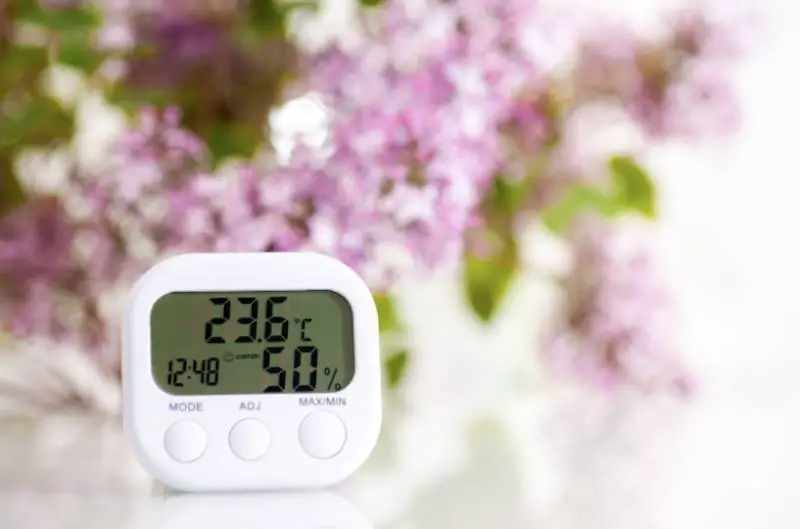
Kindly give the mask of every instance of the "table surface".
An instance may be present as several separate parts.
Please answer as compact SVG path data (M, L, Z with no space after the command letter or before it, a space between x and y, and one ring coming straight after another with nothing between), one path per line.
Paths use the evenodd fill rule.
M660 410L654 423L643 414L628 415L618 409L607 415L583 406L582 433L576 436L575 421L565 437L562 423L534 429L536 410L502 406L508 417L526 417L522 422L472 417L458 425L446 409L394 418L391 410L377 450L363 468L334 491L301 494L183 495L170 492L151 479L132 457L117 418L83 415L59 415L44 419L0 420L0 527L11 529L71 528L168 529L180 528L203 529L227 525L236 529L263 528L265 518L283 529L498 529L629 529L743 529L766 523L775 528L800 526L796 505L800 495L795 483L800 461L795 449L800 423L771 405L758 408L727 401L714 408L697 402L680 421L669 421ZM556 417L567 417L570 411L559 407ZM657 435L641 439L642 428Z
M237 529L263 528L265 518L284 529L354 529L422 527L493 527L496 522L503 522L504 527L522 527L525 517L520 507L524 504L510 492L509 483L496 469L508 467L502 461L505 448L490 439L488 458L496 467L477 461L437 482L438 491L425 486L426 478L418 473L412 477L391 464L392 434L386 435L365 467L337 490L317 492L254 494L183 494L169 490L149 477L134 459L122 434L118 418L78 415L65 415L39 419L0 421L0 527L18 529L51 527L85 529L113 527L123 529L215 528L233 523ZM456 507L463 500L475 507L480 499L492 502L494 508L471 510ZM437 468L440 475L450 475L448 463L442 460Z

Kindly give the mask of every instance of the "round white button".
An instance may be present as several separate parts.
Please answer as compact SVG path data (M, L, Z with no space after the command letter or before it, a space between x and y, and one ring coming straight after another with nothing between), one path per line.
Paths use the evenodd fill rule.
M342 449L345 443L347 435L345 425L334 413L318 411L310 414L303 421L299 430L299 438L301 445L307 454L318 459L328 459L338 454Z
M251 461L257 460L263 457L267 452L269 448L271 440L271 436L269 431L263 423L254 419L244 419L236 424L232 429L229 435L229 444L232 451L241 459Z
M188 421L181 421L170 427L165 436L165 448L171 457L177 461L184 463L193 462L202 456L205 451L207 442L206 433L200 425L194 422Z

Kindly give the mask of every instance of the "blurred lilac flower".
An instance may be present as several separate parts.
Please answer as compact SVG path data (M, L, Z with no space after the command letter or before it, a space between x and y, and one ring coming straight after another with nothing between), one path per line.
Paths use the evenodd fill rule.
M74 227L58 200L50 197L26 203L5 217L0 228L0 279L4 292L0 305L3 321L9 324L9 331L18 337L37 334L62 338L66 331L64 324L58 320L55 297L51 290L53 285L70 281L76 275L71 250L75 235Z
M111 166L98 178L94 176L81 184L80 194L90 199L92 211L101 214L121 233L147 237L160 249L178 236L175 232L172 213L169 209L173 194L179 194L197 177L207 173L208 157L205 144L194 135L180 128L180 113L172 109L162 113L150 107L141 110L132 126L118 142L112 155ZM180 220L181 216L177 215L173 218Z
M161 112L153 108L143 108L137 114L134 124L117 143L114 161L117 165L123 165L132 169L119 184L122 195L131 200L136 200L149 189L154 190L163 185L169 188L182 185L206 168L208 164L208 154L206 144L194 134L181 128L181 115L179 109L171 108Z
M741 51L734 26L712 24L701 11L683 11L669 22L670 39L665 43L654 44L641 38L629 29L615 24L599 24L586 35L580 56L576 80L579 92L585 97L618 100L649 135L660 138L671 137L725 136L734 132L739 124L739 109L732 91L731 69L733 61L740 58Z
M306 85L328 104L331 114L329 141L321 151L298 147L285 170L292 172L296 180L306 179L315 215L309 225L310 247L334 254L360 271L388 250L404 255L406 263L425 268L454 264L463 253L465 233L476 224L476 207L505 158L502 133L517 130L530 146L538 142L533 138L542 134L542 119L533 105L522 107L515 97L547 74L535 54L525 47L524 35L538 27L534 2L444 2L427 5L423 16L403 1L388 2L379 15L380 35L349 52L334 45L313 58ZM399 270L389 268L378 282L389 281Z
M552 71L540 53L550 32L543 26L540 41L532 42L529 36L536 26L550 21L537 3L486 1L478 4L458 0L428 5L423 15L404 1L389 1L374 16L375 29L350 50L335 44L308 58L300 87L318 96L329 109L327 141L320 147L297 144L285 164L269 168L247 167L233 175L213 175L196 159L201 141L179 127L174 116L162 121L152 138L148 129L132 131L127 161L120 169L124 184L116 195L144 197L135 187L153 185L147 208L160 213L143 231L154 235L158 246L256 251L303 249L333 254L383 288L403 269L453 265L463 255L465 236L477 222L477 207L498 171L508 169L510 157L533 157L553 135L558 103L546 92ZM648 129L676 132L675 114L691 115L694 111L676 105L710 108L710 103L688 83L665 78L663 87L643 65L643 44L629 32L614 28L587 50L581 74L595 93L604 89L621 99ZM163 21L142 28L142 39L161 43L177 55L158 68L208 59L209 49L230 45L222 28L202 20ZM715 85L713 75L703 85L708 92L726 85ZM687 42L693 34L683 22L680 35ZM717 115L714 123L730 123L728 116ZM665 90L669 97L651 92L654 87ZM141 210L133 212L140 220L149 218ZM716 92L722 102L728 102L723 91Z
M641 43L637 35L626 25L602 22L587 29L587 33L583 36L576 73L576 81L579 97L618 98L625 102L635 98L640 90L643 81L638 65Z
M670 21L669 26L672 36L671 53L678 56L664 59L678 65L666 74L671 77L667 86L658 87L658 79L646 81L645 91L650 97L641 98L632 108L633 113L639 118L647 131L656 136L670 135L688 137L699 136L728 136L738 129L740 122L740 109L734 93L732 74L734 63L740 60L744 51L742 47L741 25L728 24L710 19L715 14L695 11L681 11Z
M672 391L680 395L691 394L693 383L682 365L674 337L673 310L666 287L656 268L653 256L642 244L627 237L625 232L614 232L595 223L584 225L574 238L576 253L574 267L565 284L566 305L560 328L546 339L544 356L551 368L558 374L577 379L590 386L610 390L631 386L649 392Z
M43 198L25 203L3 218L0 228L0 276L10 279L19 286L38 281L60 281L69 277L73 266L71 247L75 234L72 224L60 202L53 198Z
M188 250L225 251L283 251L297 249L304 232L301 225L304 221L302 205L297 202L295 187L271 177L262 178L251 168L246 167L235 170L231 175L201 176L192 181L183 189L175 192L171 198L171 217L174 231L172 240L177 247Z
M242 14L235 5L221 8L171 5L160 10L132 14L133 40L138 51L128 60L124 82L125 88L165 94L182 103L186 112L184 117L191 129L206 132L215 124L232 122L249 124L260 129L270 108L278 101L285 78L296 69L297 54L292 44L281 38L265 36L251 42L245 42L238 33Z
M103 179L97 195L101 210L113 213L120 226L135 226L162 250L251 251L307 249L333 254L361 271L372 261L378 248L397 244L412 254L412 259L434 264L448 242L458 245L477 197L465 181L460 188L449 183L445 173L413 174L426 168L420 161L413 165L415 154L408 129L399 115L393 128L397 135L379 142L376 136L369 145L364 137L361 150L342 144L329 156L299 144L289 165L276 167L266 176L256 167L243 167L228 173L211 174L203 161L206 154L195 136L176 127L178 119L174 113L156 117L149 111L120 143L120 156L113 169L113 178ZM341 123L357 133L360 122ZM366 123L365 131L376 132L375 125ZM163 208L152 208L155 203L163 204ZM467 193L463 200L457 193Z
M226 54L230 44L226 21L196 13L174 12L170 11L142 14L135 21L134 30L136 42L143 48L139 56L130 62L126 82L134 87L157 88L173 88L177 85L189 81L188 76L194 76L198 80L197 76L206 74L209 61ZM203 67L207 67L205 72L196 71Z
M8 330L20 337L38 336L61 341L69 340L90 352L101 354L108 349L108 328L100 309L100 298L129 273L135 273L154 256L140 255L135 251L133 242L143 234L150 235L161 251L172 232L170 218L165 210L159 208L173 190L179 189L198 174L204 161L205 145L177 126L179 115L168 111L163 118L154 111L143 111L138 127L128 132L120 143L106 178L97 178L93 175L72 174L68 182L80 208L67 210L64 200L57 196L31 199L0 221L0 281L6 294L0 304L1 319L9 325Z
M0 301L0 319L16 334L74 342L95 355L117 355L112 326L100 307L103 293L163 255L178 251L317 251L333 255L353 267L377 290L388 287L400 274L459 264L466 251L493 250L489 236L465 248L485 219L480 211L497 176L528 178L536 182L535 197L521 197L525 210L512 212L508 225L540 211L562 189L582 180L591 170L567 170L552 148L564 143L565 126L585 104L602 100L624 109L653 137L729 132L738 118L727 76L728 67L739 52L735 31L688 12L673 20L667 42L644 41L629 29L596 23L573 71L560 69L566 52L546 3L526 0L389 1L364 15L363 33L348 46L338 42L305 57L304 70L293 88L298 95L312 94L327 107L326 138L320 145L298 139L284 161L254 159L232 169L213 169L211 159L221 157L216 133L251 132L257 146L269 111L283 98L283 79L297 67L294 47L281 38L244 42L236 32L237 6L177 5L130 14L135 41L146 53L131 58L121 88L163 93L184 110L141 109L112 154L110 165L99 174L71 175L72 190L85 207L68 209L61 199L34 199L0 221L0 282L8 294ZM606 388L631 385L650 390L667 388L686 394L692 385L679 364L671 338L669 302L647 249L624 247L616 235L597 225L576 235L577 265L566 285L567 303L562 329L548 340L545 356L556 370Z
M646 87L640 97L631 103L630 110L643 127L646 132L656 137L722 137L730 135L739 129L740 121L740 109L729 80L721 77L720 71L715 67L699 63L683 69L680 79L664 90L655 85L650 85Z
M86 182L81 194L92 197L92 207L123 239L128 235L146 240L153 246L153 257L169 251L259 251L296 249L301 236L305 210L297 196L299 184L280 179L280 175L264 178L249 166L226 172L211 172L207 147L196 135L180 127L180 113L176 108L160 112L154 109L143 109L117 144L113 164L99 177Z
M101 222L84 224L69 214L58 197L43 197L29 201L4 218L0 224L0 283L5 294L0 301L0 318L6 325L6 331L19 338L41 337L57 341L68 341L83 348L91 355L108 347L105 325L99 311L98 300L106 288L119 278L127 256L121 253L113 237Z

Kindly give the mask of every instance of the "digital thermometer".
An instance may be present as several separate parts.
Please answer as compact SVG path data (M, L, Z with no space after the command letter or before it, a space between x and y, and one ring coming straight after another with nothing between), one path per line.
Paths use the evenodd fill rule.
M167 485L184 491L262 490L324 487L342 481L365 461L376 444L381 425L381 370L378 317L372 294L357 274L338 260L312 253L238 253L230 254L188 254L167 259L144 274L134 286L125 315L123 338L123 392L125 429L144 468Z

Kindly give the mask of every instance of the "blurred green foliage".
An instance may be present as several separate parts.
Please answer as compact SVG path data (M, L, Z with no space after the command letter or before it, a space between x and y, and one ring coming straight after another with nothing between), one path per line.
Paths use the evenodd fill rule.
M465 271L466 293L467 300L474 313L482 322L487 323L493 319L519 273L520 265L517 244L513 237L502 239L501 248L488 257L466 256Z
M404 326L399 314L395 301L392 295L388 293L378 293L373 296L378 314L379 318L380 332L394 332L403 330Z
M73 131L73 115L52 98L40 93L35 93L28 96L23 96L20 101L12 101L13 111L6 111L0 124L0 153L14 153L20 144L30 147L46 146L58 139L66 139L70 137Z
M464 288L467 303L480 321L487 323L492 320L511 287L519 272L520 262L515 221L522 210L534 184L533 176L513 181L501 175L494 179L493 186L484 203L482 213L486 224L480 236L487 248L483 251L466 255L464 265Z
M520 215L535 186L535 178L531 177L512 182L502 177L497 177L484 214L487 220L486 231L492 247L488 255L469 255L465 256L464 287L468 304L480 321L487 323L492 321L519 273L520 261L513 221ZM631 156L614 156L609 160L610 188L589 184L575 185L565 191L559 200L555 201L539 214L539 219L548 230L558 235L566 235L579 217L588 213L610 218L626 214L636 214L649 219L655 218L657 201L656 188L650 175Z
M0 213L24 201L24 192L14 171L13 158L26 148L57 146L69 140L73 133L73 110L61 107L46 91L42 77L53 64L67 67L91 78L110 57L134 59L148 56L147 43L132 50L100 49L96 41L97 31L103 22L103 13L90 2L47 8L38 0L7 0L0 3L0 167L3 181L0 199ZM194 79L188 85L159 87L131 87L122 82L105 82L104 89L110 101L129 112L148 104L159 107L176 104L182 107L187 125L208 141L215 165L230 157L250 157L265 141L263 123L270 108L279 101L279 94L286 77L291 75L291 47L279 45L271 56L277 64L260 72L263 78L232 80L236 90L223 101L212 83L201 83ZM257 52L270 42L286 43L287 18L297 9L317 9L314 1L259 0L247 3L246 11L230 19L230 32L239 36L243 54L252 53L254 66L270 60L270 54L262 61ZM13 38L17 27L35 28L37 39L19 42ZM200 78L212 79L211 71L200 72ZM241 106L238 112L230 111L237 103ZM210 61L206 68L219 67ZM253 69L245 66L244 73Z
M656 218L656 188L649 174L632 158L628 156L618 156L612 158L608 164L613 178L614 200L621 208L636 212L650 219Z
M26 148L55 146L69 140L74 132L74 112L64 107L47 93L43 77L51 64L60 64L77 69L84 73L92 73L103 61L94 47L93 33L102 22L101 13L90 5L79 5L65 9L46 9L36 0L7 0L0 8L0 124L0 176L2 180L0 199L0 214L25 201L24 190L14 170L14 157ZM24 43L16 40L17 26L26 26L38 30L39 39L27 39Z
M46 50L42 46L22 45L6 45L0 58L0 87L5 95L14 90L25 88L47 67L48 61Z
M524 207L527 198L533 186L534 179L530 178L515 180L511 180L500 175L496 177L492 183L492 188L490 196L491 206L496 215L501 214L506 216L513 215Z
M207 142L215 166L228 158L248 158L255 154L257 150L265 141L263 133L259 128L251 125L238 123L217 123L212 125L208 133Z
M37 0L15 0L19 5L19 21L32 24L46 30L62 34L76 33L80 34L95 30L102 22L102 13L95 7L89 3L78 3L62 8L48 8L44 6Z
M150 105L158 107L164 107L175 103L174 94L168 90L164 89L133 89L120 84L115 84L107 88L104 93L107 100L127 113L131 113L145 105Z
M61 65L75 69L88 76L93 75L103 63L105 58L102 54L98 53L93 43L87 41L83 35L68 34L63 36L60 40L56 60Z
M410 356L408 350L404 349L399 349L394 351L384 358L384 375L386 387L391 390L400 386L404 379L409 369L409 360Z
M626 156L614 156L609 162L608 166L611 177L611 189L603 189L587 185L576 186L569 190L562 199L556 202L541 214L543 224L556 234L563 234L570 229L574 220L580 215L586 213L595 213L607 218L612 218L619 215L634 213L649 219L655 218L657 197L655 186L650 176L633 158Z
M282 36L286 35L288 18L297 11L307 11L316 12L319 8L319 3L315 0L262 0L249 2L247 12L243 18L245 23L243 27L251 30L260 35L277 35Z
M408 350L400 344L392 340L384 340L384 346L389 348L382 352L383 357L384 377L387 388L394 389L401 383L409 367L410 359ZM389 293L377 293L373 296L378 314L380 331L382 335L395 335L404 335L407 330L405 324L402 320L394 297Z
M18 180L14 177L13 164L13 160L8 156L0 155L0 212L5 212L24 202L25 198L24 191L20 185Z
M602 190L588 186L577 186L567 191L564 197L546 209L540 217L543 224L554 233L563 234L571 228L573 222L580 214L588 212L598 213L609 218L617 212L617 204L614 198Z

